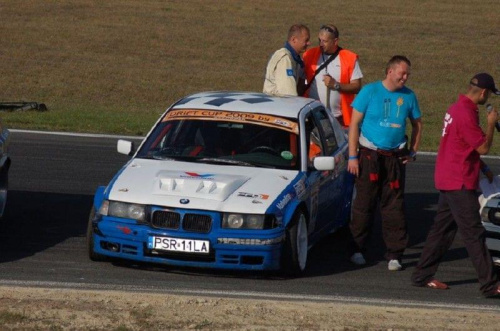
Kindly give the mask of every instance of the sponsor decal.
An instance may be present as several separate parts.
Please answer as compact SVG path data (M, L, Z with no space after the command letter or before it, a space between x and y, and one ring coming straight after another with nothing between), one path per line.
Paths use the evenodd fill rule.
M265 194L255 194L244 192L238 192L237 196L240 197L244 197L258 199L267 200L269 197L269 195Z
M213 179L214 174L200 174L192 172L185 172L186 176L181 175L180 177L183 178L191 178L193 177L205 179Z
M282 151L281 153L281 157L286 160L292 160L294 156L290 151Z
M132 230L130 228L123 226L117 226L117 230L118 229L123 232L123 233L128 235L132 233Z
M301 196L305 193L306 189L306 187L304 179L302 179L293 185L293 186L295 190L297 197L301 198Z
M280 202L277 203L277 208L281 210L292 200L292 195L289 193L285 195Z
M121 192L128 192L129 191L128 188L122 188L117 191Z
M298 123L287 119L271 115L253 113L212 110L186 110L172 110L166 114L162 121L164 122L174 120L186 120L184 119L197 120L226 121L238 123L243 123L247 122L280 129L297 134L299 133Z

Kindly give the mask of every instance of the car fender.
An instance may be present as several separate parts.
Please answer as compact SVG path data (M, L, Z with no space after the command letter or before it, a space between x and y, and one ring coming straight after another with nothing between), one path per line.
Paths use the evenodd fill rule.
M94 197L94 207L97 209L95 210L99 210L105 197L105 193L106 187L104 186L99 186L96 191Z
M308 195L307 192L307 178L303 173L299 173L275 200L267 211L266 213L275 214L285 229L290 222L296 209L302 204L306 210L305 205L305 200Z
M297 209L305 209L305 205L303 201L296 199L295 199L289 203L286 208L283 214L283 224L285 228L288 227L288 226L292 219L294 214ZM306 210L304 210L304 215L306 216L307 222L309 222L308 217Z

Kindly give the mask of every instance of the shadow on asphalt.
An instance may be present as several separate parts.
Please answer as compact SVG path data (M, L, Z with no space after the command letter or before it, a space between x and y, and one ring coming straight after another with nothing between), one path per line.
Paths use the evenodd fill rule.
M90 209L93 201L92 195L80 195L38 192L16 191L9 191L6 211L0 225L0 262L6 262L18 260L36 254L56 245L71 237L84 236Z
M50 248L72 237L81 237L85 235L89 211L92 205L93 195L83 195L18 191L9 191L8 207L0 226L0 263L19 260ZM346 227L337 232L329 235L314 246L309 253L308 265L304 277L314 277L341 273L359 269L350 262L347 250L349 239L349 232ZM405 263L405 267L414 267L419 257L425 239L434 217L437 194L406 194L406 212L409 228L410 242L409 247L419 253L407 253L404 258L415 262ZM142 269L153 271L216 277L265 279L283 279L280 274L273 272L254 272L171 267L162 265L142 264L120 261L111 261L113 265L119 268ZM376 216L366 256L370 266L384 260L385 246L382 239L380 216ZM444 261L460 260L468 257L465 247L452 248L446 255Z

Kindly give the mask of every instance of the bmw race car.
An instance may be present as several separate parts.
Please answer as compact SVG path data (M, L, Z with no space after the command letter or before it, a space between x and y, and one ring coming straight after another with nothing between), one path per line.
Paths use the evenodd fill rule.
M482 223L486 230L486 244L495 264L500 266L500 177L496 176L494 179L493 183L489 183L487 179L485 178L480 181L480 185L482 192L479 198L480 206L481 206L480 210Z
M300 97L274 97L259 93L225 92L211 92L191 95L173 104L159 119L135 152L132 142L119 140L117 148L120 153L131 155L131 160L119 171L108 185L97 189L87 231L88 253L91 260L114 258L171 265L246 270L279 270L288 275L300 275L306 267L308 249L326 235L345 225L350 214L354 179L347 171L347 139L345 131L319 101Z

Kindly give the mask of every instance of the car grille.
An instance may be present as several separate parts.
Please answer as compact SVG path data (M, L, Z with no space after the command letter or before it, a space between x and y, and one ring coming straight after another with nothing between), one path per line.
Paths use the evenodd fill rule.
M152 216L151 223L152 226L156 228L171 229L178 229L180 225L180 214L175 212L159 210L160 211L155 211Z
M210 232L211 228L212 221L211 217L207 215L193 214L185 214L183 221L183 229L187 231L197 232L202 233L206 233Z
M153 212L151 219L151 226L155 228L166 229L172 229L176 230L180 228L181 222L181 214L177 212L166 210L157 210ZM207 215L195 214L190 214L188 213L183 216L182 221L182 228L184 231L202 233L209 233L211 229L212 224L212 220L211 216Z

